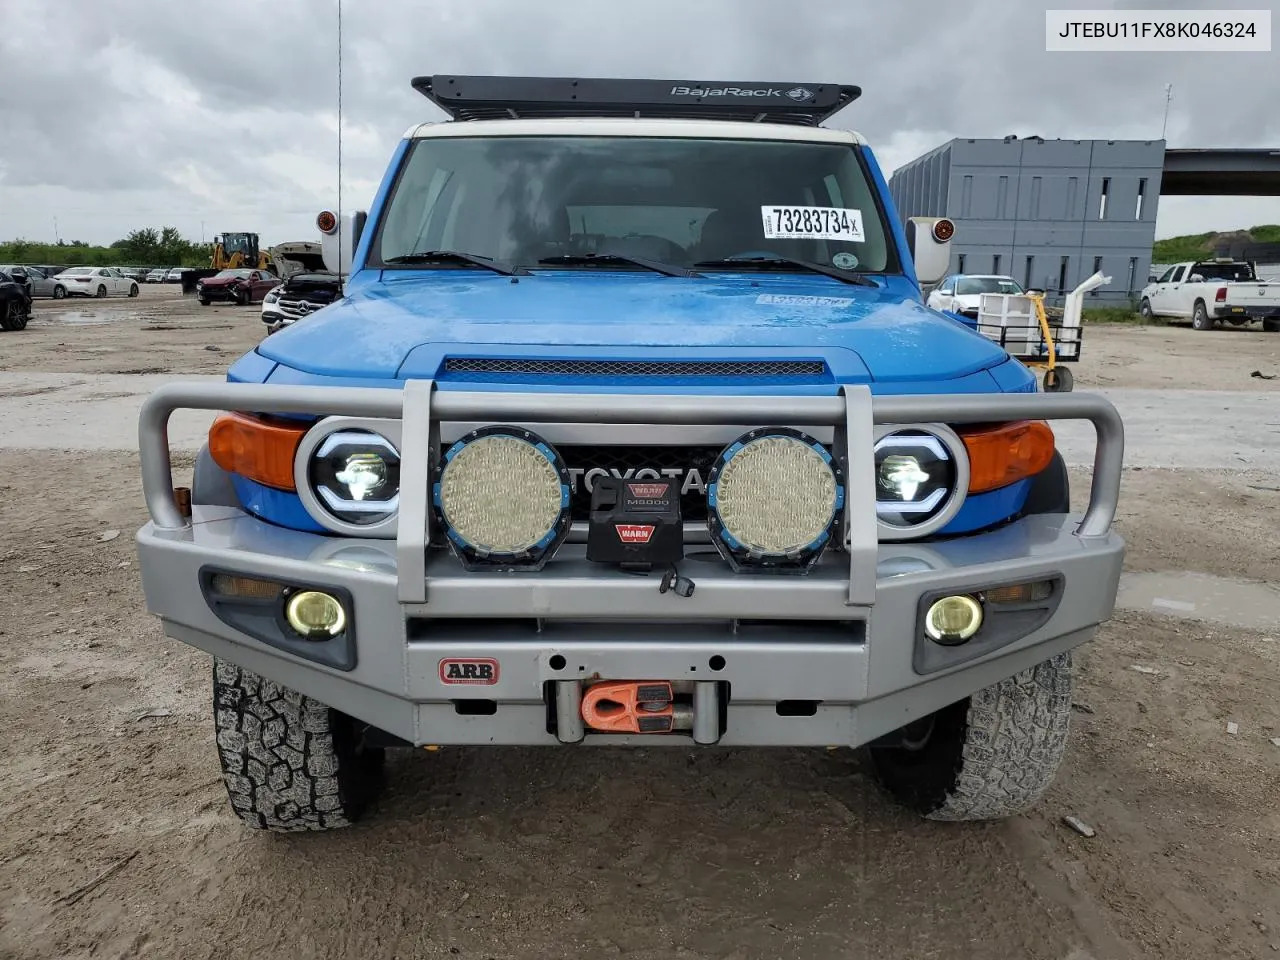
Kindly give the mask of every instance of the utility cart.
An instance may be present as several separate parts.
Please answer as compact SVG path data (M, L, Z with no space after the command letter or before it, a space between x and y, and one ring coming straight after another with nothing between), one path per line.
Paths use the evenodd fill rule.
M1072 390L1074 378L1069 368L1059 365L1080 360L1083 332L1081 317L1084 294L1112 280L1099 272L1088 278L1067 296L1062 318L1049 319L1044 307L1044 291L1030 290L1023 294L982 294L976 330L1001 345L1013 357L1032 367L1044 368L1043 385L1046 392L1068 392Z

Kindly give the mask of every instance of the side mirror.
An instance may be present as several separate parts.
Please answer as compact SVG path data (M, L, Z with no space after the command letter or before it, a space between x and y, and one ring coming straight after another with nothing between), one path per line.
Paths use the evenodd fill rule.
M363 230L367 215L366 211L358 211L352 215L344 215L341 220L331 211L326 210L319 214L316 222L321 234L321 250L326 269L341 276L350 275L353 252Z
M945 296L949 296L953 295L953 289L939 289L937 292L941 295Z
M907 243L915 268L918 282L922 284L934 283L945 276L950 265L949 243L955 232L954 223L947 218L913 217L908 219L906 226Z

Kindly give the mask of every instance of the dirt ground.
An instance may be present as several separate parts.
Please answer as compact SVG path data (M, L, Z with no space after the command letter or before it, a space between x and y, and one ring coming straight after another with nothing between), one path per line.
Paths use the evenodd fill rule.
M1280 635L1123 609L1080 654L1073 743L1058 781L1031 813L1000 824L929 824L897 810L875 789L861 756L849 751L452 749L393 758L388 792L371 821L331 836L277 837L247 830L231 815L218 773L211 729L209 658L165 637L143 607L132 535L145 519L134 453L0 450L0 757L0 958L448 957L897 958L1096 960L1280 957L1280 746ZM42 303L28 332L0 335L0 371L217 373L262 335L256 308L201 308L166 289L146 288L141 301ZM1189 570L1274 583L1280 579L1280 478L1241 470L1127 470L1119 521L1130 571ZM1170 389L1269 391L1280 385L1248 374L1280 372L1280 336L1230 330L1205 334L1165 327L1100 327L1089 330L1077 384ZM1062 825L1063 815L1079 816L1098 832L1088 839ZM0 414L20 416L22 397L0 395Z

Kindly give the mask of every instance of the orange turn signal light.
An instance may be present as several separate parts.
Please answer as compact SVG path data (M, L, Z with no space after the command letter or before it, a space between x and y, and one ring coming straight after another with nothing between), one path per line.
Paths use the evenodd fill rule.
M275 489L293 491L295 487L293 470L295 455L306 430L304 426L286 426L243 413L224 413L216 418L209 431L209 451L214 462L223 469Z
M960 435L966 447L970 463L969 493L980 493L1001 488L1039 473L1049 465L1055 452L1055 439L1051 428L1044 421L1018 421L961 431Z

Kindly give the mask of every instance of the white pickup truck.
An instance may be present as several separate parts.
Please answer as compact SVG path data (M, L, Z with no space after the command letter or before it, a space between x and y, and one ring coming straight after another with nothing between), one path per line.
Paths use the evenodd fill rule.
M1260 318L1264 331L1280 333L1280 282L1259 280L1253 263L1225 258L1180 263L1169 267L1161 276L1142 290L1140 311L1144 317L1191 318L1194 330L1209 330L1220 319L1240 326Z

